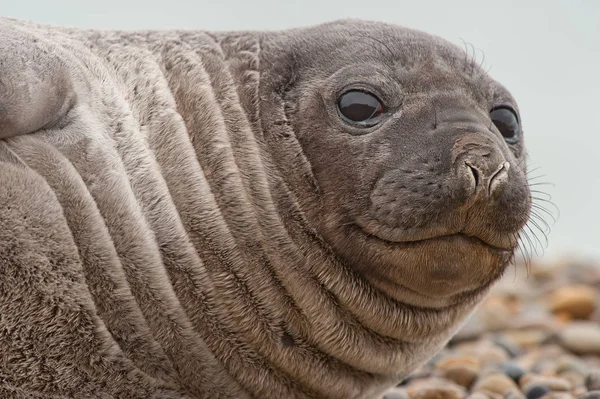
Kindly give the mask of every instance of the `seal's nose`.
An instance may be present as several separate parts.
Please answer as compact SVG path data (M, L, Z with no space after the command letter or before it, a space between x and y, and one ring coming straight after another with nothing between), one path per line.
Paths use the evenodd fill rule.
M462 134L456 139L452 151L453 158L452 160L458 179L456 188L469 203L473 198L486 199L496 197L502 193L507 185L509 178L509 170L511 166L500 148L489 135L475 131Z
M488 196L494 196L499 194L507 184L508 180L508 171L511 163L504 161L500 163L491 161L491 162L484 158L478 158L470 157L464 161L464 166L467 170L466 176L470 181L470 186L471 192L475 195L480 192L484 192Z

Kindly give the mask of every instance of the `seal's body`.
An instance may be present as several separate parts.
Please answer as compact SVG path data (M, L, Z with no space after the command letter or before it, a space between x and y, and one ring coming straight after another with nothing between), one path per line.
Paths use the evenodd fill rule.
M438 38L396 26L360 21L344 21L282 32L94 31L57 28L4 19L0 20L0 392L3 396L35 398L375 398L441 349L506 267L529 213L529 192L523 168L524 150L517 105L505 89L485 74L459 49Z

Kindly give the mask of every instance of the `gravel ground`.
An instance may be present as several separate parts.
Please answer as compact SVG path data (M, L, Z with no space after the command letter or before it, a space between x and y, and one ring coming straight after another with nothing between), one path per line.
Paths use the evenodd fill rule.
M600 264L591 262L563 260L550 263L532 262L529 273L523 264L510 268L488 298L444 350L395 388L384 395L384 399L516 399L520 398L575 399L600 399Z

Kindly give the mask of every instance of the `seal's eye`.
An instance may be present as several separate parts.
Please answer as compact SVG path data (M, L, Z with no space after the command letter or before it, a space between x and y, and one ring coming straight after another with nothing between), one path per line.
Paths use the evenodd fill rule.
M519 122L515 111L511 108L503 106L492 109L490 116L492 121L507 142L512 144L518 141L520 134Z
M384 110L381 101L374 95L364 91L358 90L350 90L341 95L338 100L338 110L340 114L346 122L363 127L370 127L379 123L383 115Z

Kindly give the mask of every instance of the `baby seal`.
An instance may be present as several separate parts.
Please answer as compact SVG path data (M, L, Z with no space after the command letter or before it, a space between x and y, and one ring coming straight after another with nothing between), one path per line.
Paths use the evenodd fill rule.
M378 22L344 20L310 27L268 32L135 31L102 31L62 28L7 19L0 19L0 268L0 394L10 397L63 398L377 398L440 350L468 317L509 264L531 209L521 117L513 96L458 47L430 34Z

